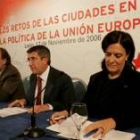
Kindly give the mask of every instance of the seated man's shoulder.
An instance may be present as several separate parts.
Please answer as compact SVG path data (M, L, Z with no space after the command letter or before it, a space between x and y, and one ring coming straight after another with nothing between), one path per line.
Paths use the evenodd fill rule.
M54 72L56 76L64 76L69 77L69 75L65 72L61 70L59 70L53 67L51 67L51 70L53 74Z
M52 67L51 68L51 74L56 81L59 80L57 81L61 80L61 82L66 81L71 81L72 83L72 80L70 76L65 72Z
M7 75L8 76L16 75L20 77L20 73L19 70L13 65L11 64L7 66L4 73ZM8 74L6 74L6 73L7 73Z

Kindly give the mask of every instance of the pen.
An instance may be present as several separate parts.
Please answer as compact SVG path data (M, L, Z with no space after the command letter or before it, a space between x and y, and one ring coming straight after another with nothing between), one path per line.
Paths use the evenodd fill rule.
M84 135L85 138L90 136L97 132L99 130L97 129L93 130L92 130ZM100 140L100 139L99 138L99 140Z
M86 138L92 135L98 131L98 129L94 129L96 130L93 130L84 135L83 137ZM103 140L103 138L98 138L98 140Z
M66 119L66 116L59 116L54 118L55 120Z

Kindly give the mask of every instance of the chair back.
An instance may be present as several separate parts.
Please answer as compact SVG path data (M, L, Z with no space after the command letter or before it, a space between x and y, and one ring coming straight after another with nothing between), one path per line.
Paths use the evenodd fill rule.
M30 77L28 76L23 79L23 84L25 91L26 96L28 95L30 88L29 90L30 86L30 83L29 85L30 79Z
M81 102L86 92L86 83L80 79L78 78L72 78L73 85L75 90L75 94L76 96L77 102Z

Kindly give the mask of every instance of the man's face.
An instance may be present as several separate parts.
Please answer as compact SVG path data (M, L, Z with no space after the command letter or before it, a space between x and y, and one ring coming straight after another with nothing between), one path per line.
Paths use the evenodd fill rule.
M28 59L29 66L32 72L35 74L41 75L47 68L48 66L48 59L45 57L41 58L38 54L37 52L31 52L33 53L28 53L27 58L28 56L27 60Z
M6 63L6 59L2 59L1 50L0 53L0 71L4 68Z
M120 74L122 71L124 67L125 63L126 59L127 61L128 55L126 53L125 49L118 43L114 43L116 44L113 44L109 46L108 47L105 53L105 63L108 70L111 75L120 75Z

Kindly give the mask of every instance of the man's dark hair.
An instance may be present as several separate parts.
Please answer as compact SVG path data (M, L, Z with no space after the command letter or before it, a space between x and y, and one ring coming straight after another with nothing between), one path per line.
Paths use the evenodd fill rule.
M1 56L2 59L6 59L6 64L4 65L8 65L7 66L11 64L11 58L9 54L6 49L2 48L0 48Z
M34 46L27 50L28 55L29 54L33 52L37 52L40 57L42 58L46 57L48 60L48 64L49 66L51 62L51 58L50 51L46 46L41 45L38 45Z

